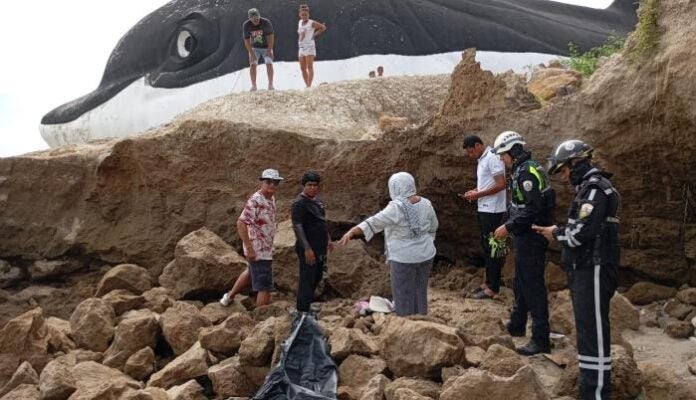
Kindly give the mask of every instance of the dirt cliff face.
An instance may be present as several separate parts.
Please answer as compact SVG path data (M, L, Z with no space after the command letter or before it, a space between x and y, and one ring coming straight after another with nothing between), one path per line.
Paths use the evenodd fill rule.
M403 169L415 175L421 193L433 201L441 223L437 244L439 254L453 260L475 258L479 253L475 209L455 196L475 185L474 163L465 159L460 140L466 132L475 131L489 144L500 131L513 129L525 135L536 159L544 159L556 143L569 138L580 138L592 144L603 167L617 174L614 180L623 197L622 219L623 275L626 279L642 277L673 285L688 282L696 285L696 206L692 171L696 166L696 66L696 50L685 38L696 38L696 24L688 17L696 13L696 3L672 0L660 2L657 21L661 35L657 47L642 55L636 55L637 38L630 41L624 54L610 58L585 84L579 93L541 107L526 90L522 79L511 74L496 76L480 69L469 51L452 75L449 92L440 112L419 127L388 133L375 141L347 141L306 137L298 127L295 132L265 129L223 120L182 120L151 133L125 140L67 147L0 160L0 257L20 265L26 260L81 255L112 262L135 262L157 273L171 258L177 240L204 225L232 243L238 242L233 227L246 197L256 189L258 175L263 168L276 167L286 179L277 197L282 219L287 218L290 202L299 190L299 175L308 168L317 169L325 176L324 196L334 228L356 222L380 209L388 200L386 182L390 174ZM558 182L560 222L572 193L571 189Z

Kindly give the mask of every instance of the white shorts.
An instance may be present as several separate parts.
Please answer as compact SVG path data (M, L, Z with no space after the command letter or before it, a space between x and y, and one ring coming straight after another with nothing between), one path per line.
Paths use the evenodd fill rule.
M315 56L316 58L316 47L314 42L306 44L299 44L298 53L298 57L311 56Z

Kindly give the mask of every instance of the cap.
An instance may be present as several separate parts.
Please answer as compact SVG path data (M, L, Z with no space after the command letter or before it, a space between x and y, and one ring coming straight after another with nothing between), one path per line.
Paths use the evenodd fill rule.
M248 17L251 18L255 16L256 16L260 17L260 13L258 9L256 8L252 8L248 10Z
M278 180L283 180L283 179L279 174L278 170L274 169L267 169L263 171L259 180L269 179Z

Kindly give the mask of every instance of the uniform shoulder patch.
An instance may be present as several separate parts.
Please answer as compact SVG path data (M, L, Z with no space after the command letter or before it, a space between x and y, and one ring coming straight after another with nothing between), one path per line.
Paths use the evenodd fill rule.
M532 190L533 186L533 182L529 180L525 180L522 185L524 189L524 190L528 192Z
M579 212L579 218L582 219L586 218L590 215L593 210L594 206L593 205L589 203L584 203L586 204L582 204L582 205Z

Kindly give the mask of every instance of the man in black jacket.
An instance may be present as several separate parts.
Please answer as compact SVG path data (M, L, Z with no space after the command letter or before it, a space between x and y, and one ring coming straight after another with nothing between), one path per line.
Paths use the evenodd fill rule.
M493 233L498 240L512 233L515 253L515 274L513 285L515 300L510 320L506 326L509 333L514 336L525 336L526 332L527 314L532 316L532 336L530 341L516 350L523 355L533 355L539 353L550 353L548 301L544 279L545 255L548 245L548 240L532 231L532 225L548 225L552 223L555 204L555 194L544 171L531 157L531 153L524 149L525 142L521 135L512 131L505 131L496 138L493 151L498 154L506 165L512 168L511 187L511 201L508 220Z
M293 202L291 212L293 228L296 238L295 250L299 259L299 277L297 299L297 309L301 312L308 312L314 297L314 293L322 278L327 254L332 245L328 231L324 204L318 197L321 179L320 175L314 171L308 171L300 178L304 189Z
M610 301L617 287L617 272L620 254L618 238L618 210L620 206L620 196L609 179L611 174L598 170L590 162L593 149L580 140L568 140L557 146L550 159L549 174L559 173L564 180L575 186L577 193L569 208L567 226L534 226L533 228L549 240L557 240L562 246L562 261L567 272L576 323L578 352L580 372L579 386L582 399L609 399L611 390L610 321L609 317Z

